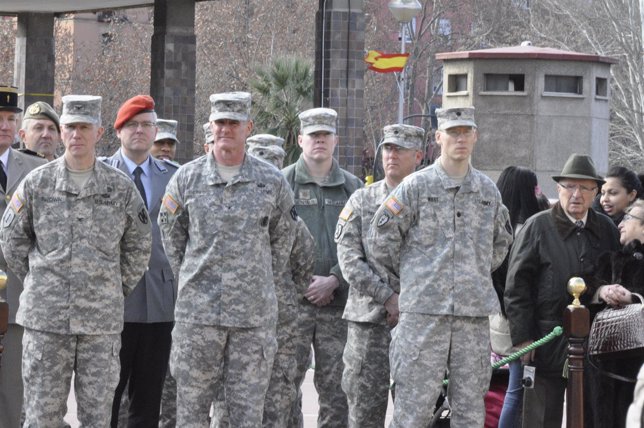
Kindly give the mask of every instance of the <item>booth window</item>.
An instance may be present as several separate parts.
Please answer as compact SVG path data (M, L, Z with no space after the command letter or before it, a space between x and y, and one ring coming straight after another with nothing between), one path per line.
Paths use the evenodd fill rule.
M545 75L544 92L570 94L583 95L583 78L579 76L549 75Z

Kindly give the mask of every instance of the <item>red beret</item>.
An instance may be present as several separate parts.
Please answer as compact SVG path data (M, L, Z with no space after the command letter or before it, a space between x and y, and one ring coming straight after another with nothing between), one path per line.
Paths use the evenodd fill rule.
M149 95L138 95L129 99L119 108L116 119L113 127L118 130L127 122L135 116L141 113L154 112L154 100Z

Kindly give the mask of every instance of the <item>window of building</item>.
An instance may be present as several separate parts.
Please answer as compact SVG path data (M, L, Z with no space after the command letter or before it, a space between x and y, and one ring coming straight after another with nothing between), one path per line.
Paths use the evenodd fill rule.
M607 98L608 96L608 79L606 78L597 77L595 80L595 95L598 97Z
M579 76L549 75L545 75L545 79L544 92L570 94L583 95L583 78Z
M449 74L448 77L448 86L447 91L448 93L461 92L465 92L468 90L467 83L467 74Z
M484 91L489 92L525 92L525 75L521 74L484 74Z

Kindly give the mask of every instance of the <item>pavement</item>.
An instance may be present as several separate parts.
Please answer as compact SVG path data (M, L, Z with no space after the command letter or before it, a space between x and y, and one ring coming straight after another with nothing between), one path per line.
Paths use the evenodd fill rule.
M302 387L303 395L303 401L302 408L303 412L304 428L317 428L318 400L318 396L313 383L313 370L308 370L305 380ZM76 411L76 404L74 395L72 390L68 399L68 412L64 420L69 424L71 428L79 428L80 424L77 418ZM390 397L385 427L391 420L393 409L393 405Z

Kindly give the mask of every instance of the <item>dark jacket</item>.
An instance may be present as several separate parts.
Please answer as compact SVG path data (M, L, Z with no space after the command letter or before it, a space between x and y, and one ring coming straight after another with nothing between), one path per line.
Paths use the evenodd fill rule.
M587 360L584 381L586 403L585 407L586 411L585 423L587 428L625 427L628 408L633 399L634 384L614 379L600 373L596 368L628 378L635 379L641 366L644 362L644 356L601 361L593 359L592 365ZM620 284L632 292L644 295L644 245L638 241L634 241L618 251L604 253L599 258L597 266L597 285L606 284ZM592 315L606 306L602 304L591 307ZM639 303L638 299L634 297L634 303Z
M302 157L298 161L282 170L285 177L294 192L296 210L313 236L316 246L315 269L314 274L324 276L335 275L341 283L334 293L334 299L328 306L335 306L344 307L348 296L348 285L342 276L337 257L336 245L334 235L339 215L352 193L363 185L359 178L340 168L336 160L334 159L328 182L320 185L311 176Z
M570 277L579 276L586 280L587 286L594 287L594 275L598 258L602 253L619 249L618 231L609 217L589 210L585 227L579 230L566 215L558 202L552 209L537 214L528 220L517 236L511 250L504 300L513 344L516 345L528 340L537 340L549 333L556 326L563 326L563 310L573 299L567 292L567 284ZM561 376L566 356L567 339L562 336L537 349L534 364L543 376ZM588 293L582 295L582 303L588 306L592 296Z

